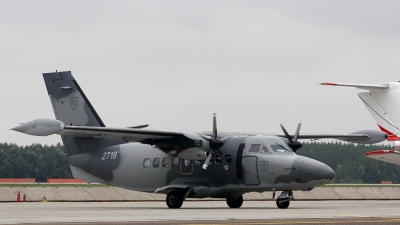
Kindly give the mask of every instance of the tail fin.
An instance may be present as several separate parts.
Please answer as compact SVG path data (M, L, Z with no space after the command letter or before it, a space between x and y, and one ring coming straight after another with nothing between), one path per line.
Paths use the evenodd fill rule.
M65 125L84 126L106 127L103 122L93 107L72 75L70 71L63 71L65 72L43 73L43 75L46 86L53 108L57 120L62 121ZM110 146L110 141L96 138L72 137L62 136L63 143L68 153L73 154L91 151L100 147Z
M388 141L400 141L400 127L399 129L400 121L400 83L392 82L387 83L380 85L352 84L338 83L325 82L320 85L340 86L355 87L361 89L370 90L367 92L362 92L358 94L358 95L363 102L381 130L389 135Z
M49 95L51 100L56 118L61 121L66 125L87 126L97 126L106 127L76 81L69 70L65 72L45 73L43 75L47 89Z

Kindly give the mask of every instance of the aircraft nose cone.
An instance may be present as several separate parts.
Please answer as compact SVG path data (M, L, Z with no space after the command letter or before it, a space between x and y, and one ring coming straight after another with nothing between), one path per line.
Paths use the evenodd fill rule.
M320 179L322 179L323 183L328 184L326 183L330 183L333 179L335 175L335 172L329 166L325 165L318 167L318 174Z

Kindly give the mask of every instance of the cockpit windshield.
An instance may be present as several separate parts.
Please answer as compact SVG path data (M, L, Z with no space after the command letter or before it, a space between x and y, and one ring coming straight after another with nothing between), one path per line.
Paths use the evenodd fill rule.
M269 143L269 144L271 148L274 152L292 152L292 150L288 147L284 145L276 143Z

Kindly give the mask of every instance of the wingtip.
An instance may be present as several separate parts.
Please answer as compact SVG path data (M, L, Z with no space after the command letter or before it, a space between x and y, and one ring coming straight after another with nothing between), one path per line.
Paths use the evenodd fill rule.
M332 82L323 82L318 84L323 85L327 85L332 86L336 86L339 84Z

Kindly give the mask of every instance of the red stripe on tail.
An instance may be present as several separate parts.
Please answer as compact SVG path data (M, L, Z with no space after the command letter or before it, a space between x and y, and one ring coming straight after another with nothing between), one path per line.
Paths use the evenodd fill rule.
M387 140L390 141L400 141L400 137L397 136L391 132L387 130L378 124L378 126L381 130L382 131L388 134L389 136Z

